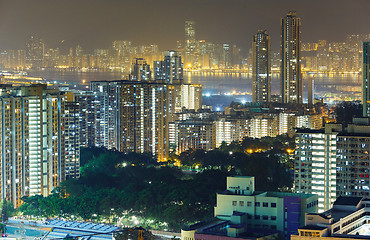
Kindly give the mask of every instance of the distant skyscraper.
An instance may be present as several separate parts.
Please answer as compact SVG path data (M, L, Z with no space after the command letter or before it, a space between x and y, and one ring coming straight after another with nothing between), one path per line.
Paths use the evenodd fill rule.
M366 117L370 117L370 42L364 42L363 45L363 94L362 98L363 108L363 116Z
M308 92L308 106L311 107L313 106L314 102L314 81L311 77L309 80L308 78L308 88L307 86Z
M185 21L185 67L188 68L195 67L196 59L195 55L196 49L195 30L195 22L193 21Z
M44 54L44 47L45 49L44 43L42 39L34 36L32 36L27 40L26 47L26 61L27 65L34 68L38 68L43 66Z
M283 103L302 103L303 85L301 76L300 55L301 33L301 19L296 16L296 12L290 11L286 17L281 19L281 73L280 71L281 78L281 95Z
M132 67L130 76L130 80L135 81L150 81L151 79L151 74L150 65L142 58L136 58L133 60Z
M229 68L231 65L231 54L232 56L231 52L230 45L226 43L225 42L222 46L223 51L223 55L221 61L223 63L223 67L225 68Z
M252 48L253 52L252 55L253 61L252 66L253 64L252 87L252 102L270 102L271 98L271 64L270 55L271 51L270 46L270 39L269 35L267 35L265 30L259 30L257 34L253 37Z

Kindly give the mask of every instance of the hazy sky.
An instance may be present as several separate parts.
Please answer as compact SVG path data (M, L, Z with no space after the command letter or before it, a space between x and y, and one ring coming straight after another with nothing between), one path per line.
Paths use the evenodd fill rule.
M71 46L79 44L85 49L102 48L110 48L112 40L130 40L137 44L146 44L157 43L163 49L174 48L177 40L184 40L184 21L190 19L196 21L196 38L218 43L234 43L245 49L250 47L252 35L259 29L266 29L271 36L273 48L278 48L279 42L280 19L290 10L296 10L298 16L302 18L302 38L304 42L326 39L330 41L344 41L346 34L355 33L370 33L370 0L58 0L0 0L0 49L19 48L24 48L26 38L30 35L37 35L43 38L48 47L66 49Z

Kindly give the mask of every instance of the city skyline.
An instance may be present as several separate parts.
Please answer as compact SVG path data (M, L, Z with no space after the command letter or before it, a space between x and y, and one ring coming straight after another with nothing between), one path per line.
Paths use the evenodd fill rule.
M68 1L63 2L38 0L39 1L1 1L1 18L0 30L3 34L0 44L0 49L14 49L24 47L27 36L37 35L50 43L50 47L65 49L79 44L88 49L110 46L111 42L118 39L128 40L142 44L158 44L163 49L176 48L176 40L182 40L186 37L182 26L185 20L191 20L196 22L196 32L197 38L218 43L226 42L239 45L245 50L249 49L252 40L251 36L259 29L265 29L270 33L273 51L279 48L279 19L291 10L297 11L304 25L302 41L309 42L325 39L329 41L343 41L346 34L358 34L370 32L370 28L360 23L366 23L366 5L370 5L368 1L320 1L299 2L293 1L275 1L267 0L258 2L234 0L230 1L214 1L208 0L200 1L175 2L163 0L155 4L147 1L112 1L108 3L100 1L80 1L76 2ZM268 17L255 20L261 13Z

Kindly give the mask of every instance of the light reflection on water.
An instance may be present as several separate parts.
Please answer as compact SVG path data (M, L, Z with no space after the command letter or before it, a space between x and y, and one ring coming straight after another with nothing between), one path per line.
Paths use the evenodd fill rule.
M244 94L240 96L213 97L205 99L205 103L210 100L213 105L221 104L226 106L232 101L251 101L252 75L244 72L209 72L201 71L197 72L184 72L184 83L202 84L204 93L208 95L215 94L223 94L233 92ZM337 74L333 73L327 74L305 73L302 75L304 82L304 100L307 96L307 79L311 78L315 80L315 97L323 97L329 94L343 94L347 96L359 96L361 88L361 74ZM84 89L88 86L90 81L99 80L117 80L123 78L122 73L116 72L88 72L66 71L30 71L28 76L41 77L49 81L54 81L71 83ZM272 94L280 94L280 80L278 74L273 74L271 86Z
M252 84L252 75L248 73L231 73L209 72L186 72L184 75L184 79L186 83L202 84L204 88L210 91L223 92L236 90L240 92L251 92ZM361 84L360 74L336 74L338 73L324 74L321 73L317 74L309 74L305 73L301 76L303 77L304 86L307 86L307 79L314 79L317 90L319 90L327 85L340 85L355 86L359 87ZM272 74L271 83L272 94L280 94L280 83L279 74Z
M224 72L207 72L200 71L196 72L184 72L184 80L186 83L203 84L204 89L215 90L219 90L221 86L223 90L228 90L235 89L243 92L251 90L252 82L252 75L248 73L242 72L222 73ZM44 71L29 71L29 76L37 77L41 77L49 81L54 81L72 83L70 82L82 84L84 80L86 85L89 81L101 80L117 80L123 77L122 73L116 72L89 72L67 71L52 71L46 70ZM304 73L303 75L304 85L307 79L314 79L316 85L327 84L335 84L360 85L361 81L360 74L335 74L337 73L324 74L320 73L316 74L308 74ZM273 94L278 94L280 90L280 82L278 74L272 74L272 86L271 86Z

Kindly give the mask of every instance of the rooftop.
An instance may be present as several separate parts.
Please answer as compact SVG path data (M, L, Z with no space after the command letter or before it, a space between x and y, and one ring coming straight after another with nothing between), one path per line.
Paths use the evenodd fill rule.
M337 135L339 137L370 137L370 133L354 133L342 132Z
M89 222L79 222L65 221L56 219L48 221L47 225L53 229L45 235L44 239L56 239L58 238L63 239L68 237L78 237L82 239L103 240L107 240L112 239L112 234L121 228L115 226L103 224L97 224Z
M231 191L227 190L224 191L217 194L223 195L227 195L244 196L249 196L268 197L282 198L287 197L300 197L304 199L307 199L316 196L315 194L296 193L286 192L270 192L260 191L256 191L252 194L248 195L245 195L237 194Z
M351 197L339 196L335 202L334 202L333 206L343 205L352 206L356 206L360 203L363 198L364 197Z
M328 227L313 225L306 225L308 226L300 227L299 229L314 230L323 230L327 228Z
M214 218L208 219L197 223L183 228L183 230L188 231L197 230L201 230L218 225L218 224L227 223L228 221L221 220L215 217Z
M296 131L297 134L302 134L313 133L317 133L317 134L321 133L325 133L325 130L324 129L314 130L316 129L301 128L297 128Z

